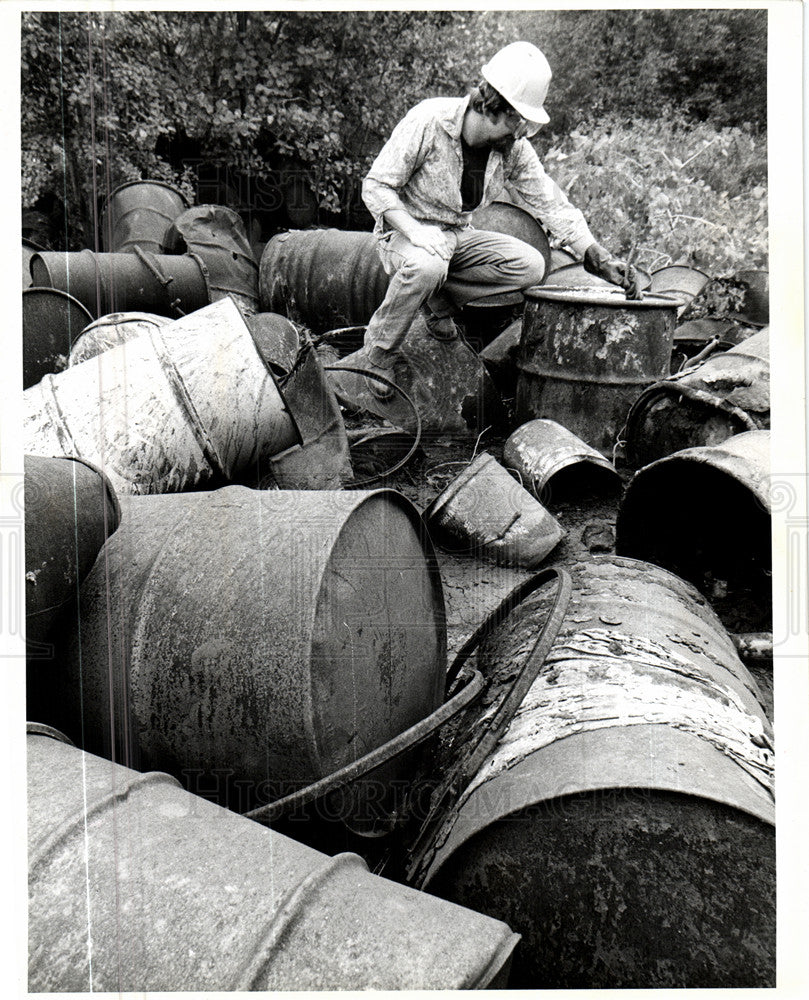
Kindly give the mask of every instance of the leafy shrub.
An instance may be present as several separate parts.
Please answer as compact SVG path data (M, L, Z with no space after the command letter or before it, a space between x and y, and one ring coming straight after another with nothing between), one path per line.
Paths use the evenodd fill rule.
M767 267L767 175L766 142L741 128L717 128L707 123L687 124L672 113L652 121L625 122L613 117L572 134L540 155L546 170L584 213L596 237L619 255L629 256L640 266L649 269L673 263L689 263L711 274L727 274L744 267Z

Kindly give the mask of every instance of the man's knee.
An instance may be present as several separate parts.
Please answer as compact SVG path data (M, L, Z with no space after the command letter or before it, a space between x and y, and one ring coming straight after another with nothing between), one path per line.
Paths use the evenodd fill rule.
M526 253L524 264L524 278L521 287L526 288L541 283L546 273L546 267L545 260L541 253L531 248L530 253Z
M430 253L417 247L418 252L409 254L407 258L400 267L400 274L403 279L426 291L433 291L445 282L448 272L448 262L438 255Z

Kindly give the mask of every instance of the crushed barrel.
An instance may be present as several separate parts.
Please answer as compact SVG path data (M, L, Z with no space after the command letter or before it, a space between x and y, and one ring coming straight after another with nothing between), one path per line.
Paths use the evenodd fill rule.
M770 428L770 385L769 330L762 330L729 350L712 355L700 364L669 377L645 389L632 406L627 420L626 435L627 458L634 467L642 466L685 448L715 445L742 431Z
M166 236L172 223L188 206L188 201L178 189L165 182L153 180L138 180L122 184L113 190L107 198L102 211L101 229L102 249L106 252L133 252L136 247L157 254L167 253Z
M79 456L102 467L119 493L156 493L202 487L208 483L232 480L244 472L264 469L268 458L300 441L300 435L270 369L264 362L234 302L225 299L165 327L155 328L127 343L100 354L94 364L78 364L57 375L50 375L23 394L23 437L26 453L44 455L63 454Z
M22 298L23 370L23 390L35 385L45 376L63 371L67 366L72 347L92 319L90 313L77 299L65 292L54 288L31 287L24 290Z

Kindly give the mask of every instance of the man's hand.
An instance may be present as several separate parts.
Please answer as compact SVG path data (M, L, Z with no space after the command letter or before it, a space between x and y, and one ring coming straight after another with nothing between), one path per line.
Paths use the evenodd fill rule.
M635 267L615 257L598 244L594 242L586 251L584 257L584 267L588 272L623 288L628 299L642 299L641 277Z
M418 224L405 234L412 244L422 248L433 254L440 256L445 260L449 260L452 254L447 245L447 241L444 233L438 226Z

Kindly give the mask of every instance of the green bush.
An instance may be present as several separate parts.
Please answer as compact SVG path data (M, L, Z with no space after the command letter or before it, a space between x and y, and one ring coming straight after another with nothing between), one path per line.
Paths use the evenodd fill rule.
M767 174L766 141L741 128L717 128L707 123L687 124L670 113L653 121L645 120L629 123L610 117L585 130L575 132L540 155L546 170L584 213L595 236L618 255L630 256L637 265L650 269L673 263L690 263L713 275L728 274L743 267L767 267Z

